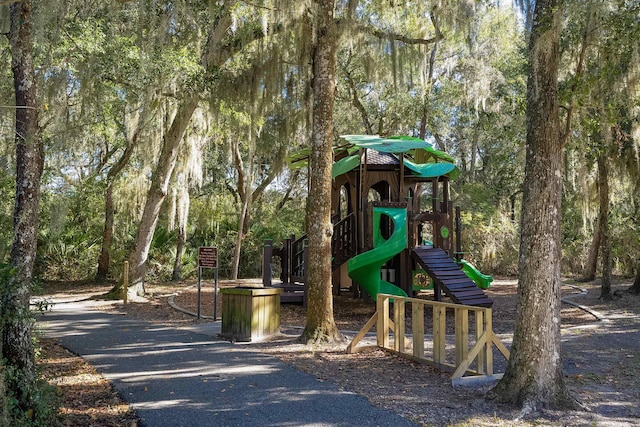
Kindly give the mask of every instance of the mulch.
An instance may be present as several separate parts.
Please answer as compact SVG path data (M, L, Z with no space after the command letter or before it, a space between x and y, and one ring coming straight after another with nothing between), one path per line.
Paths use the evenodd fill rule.
M487 401L483 396L491 386L469 387L452 387L448 374L426 365L380 350L351 354L345 352L347 342L319 348L299 344L298 335L281 335L267 341L251 345L321 379L334 382L342 388L365 396L375 405L391 410L424 425L481 425L490 426L569 425L640 425L640 411L636 408L640 397L640 341L612 353L615 359L586 364L582 362L596 358L601 350L628 345L624 342L608 343L616 335L609 333L615 325L617 333L627 330L638 331L640 323L640 297L627 295L624 291L630 282L622 280L613 286L617 296L612 302L599 301L599 284L595 282L584 284L570 282L562 288L563 297L611 318L610 322L598 320L592 313L570 304L562 304L561 318L564 338L563 357L576 363L576 369L568 373L565 378L568 388L590 411L556 411L543 409L522 418L518 408ZM177 305L189 311L196 312L198 291L193 282L148 285L149 299L131 302L125 306L120 303L112 304L111 309L127 316L176 326L211 321L205 318L198 320L169 306L166 302L171 295ZM499 280L486 292L494 299L493 326L497 334L512 334L515 319L517 284L514 280ZM334 297L334 318L342 331L358 331L375 312L375 303L342 295ZM301 329L305 323L305 309L300 305L284 303L281 307L281 324ZM201 315L213 316L213 283L205 282L200 289ZM221 287L244 286L244 281L223 281ZM218 298L218 315L221 311L222 300ZM59 290L61 295L74 289ZM590 348L584 348L588 338Z

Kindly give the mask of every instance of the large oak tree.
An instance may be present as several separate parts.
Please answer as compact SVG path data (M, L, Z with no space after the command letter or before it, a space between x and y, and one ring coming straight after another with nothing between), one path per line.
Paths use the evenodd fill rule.
M527 93L527 137L524 191L522 206L517 309L514 337L510 358L503 378L488 396L502 401L520 404L526 414L542 406L566 406L575 404L564 385L560 352L561 222L561 206L563 182L563 158L564 147L561 136L558 96L559 41L561 27L562 5L561 0L539 0L536 4L529 44L529 59Z
M44 160L43 148L38 121L37 89L33 58L32 23L32 1L23 0L10 4L10 29L8 35L12 59L11 64L15 95L15 129L16 181L15 203L13 220L14 230L10 259L12 273L9 279L1 285L2 352L3 363L11 367L14 373L8 378L7 388L17 400L17 406L26 413L33 407L35 370L34 350L31 333L32 319L29 313L29 305L37 245L37 228L41 178Z
M307 310L307 321L302 336L303 342L320 342L341 340L341 335L334 321L331 285L331 240L333 229L331 221L330 201L331 187L331 170L333 162L332 146L333 142L333 117L338 39L339 39L338 26L333 17L334 5L332 0L319 0L314 2L311 15L313 20L313 120L310 163L310 189L307 205L307 210L309 245L308 280L307 288L309 303Z

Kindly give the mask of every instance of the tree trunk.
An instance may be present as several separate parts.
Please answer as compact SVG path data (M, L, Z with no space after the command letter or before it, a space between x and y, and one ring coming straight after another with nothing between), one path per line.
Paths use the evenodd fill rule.
M481 124L479 120L474 129L473 135L472 139L470 168L471 182L475 182L476 178L476 168L478 148L480 133Z
M113 230L115 215L115 211L113 199L113 187L115 179L129 162L134 150L137 146L150 109L143 109L144 113L142 118L138 117L136 129L131 138L124 151L116 163L107 174L107 186L105 190L105 222L102 239L101 252L98 262L98 267L96 275L96 280L101 281L106 279L108 275L110 266L110 252L113 239Z
M113 198L113 183L109 183L105 191L105 223L102 238L101 253L98 262L98 269L95 277L97 281L104 281L108 277L110 262L110 252L113 239L113 232L115 212Z
M612 300L611 284L612 276L611 244L609 222L609 189L608 168L606 155L600 154L597 160L598 168L599 200L599 224L601 239L602 265L602 275L601 294L599 299L608 301Z
M182 256L184 248L186 241L186 224L179 223L178 228L178 232L176 246L176 254L172 276L172 281L179 281L181 278Z
M427 124L429 116L429 106L430 92L433 86L433 80L434 68L439 41L436 40L433 45L429 58L429 65L428 72L425 84L424 93L422 103L422 112L420 122L419 138L424 140L426 138ZM441 34L436 20L432 15L432 22L439 40Z
M35 378L35 365L31 331L32 320L30 316L29 303L37 245L37 227L41 178L44 160L43 148L38 121L38 108L36 84L32 52L32 0L10 3L10 29L8 35L12 58L11 64L15 94L16 193L14 211L14 230L10 258L10 264L15 273L1 288L2 303L0 307L2 338L1 350L4 363L16 370L7 380L7 389L13 393L18 402L18 406L25 411L33 407L31 401L38 396L31 395Z
M245 233L245 224L250 208L250 192L245 192L245 196L242 201L241 211L239 215L238 222L238 232L235 250L234 253L232 269L232 279L237 280L239 271L239 267L242 243L244 239Z
M145 294L144 279L148 254L162 204L167 193L169 183L176 161L178 152L184 133L199 100L197 93L189 93L179 105L171 126L164 138L162 150L156 168L153 173L152 180L143 212L137 231L133 250L129 258L131 286L135 288L137 295ZM201 62L204 69L209 71L225 63L232 54L234 50L222 43L232 23L231 10L236 2L225 2L220 12L213 20Z
M640 262L637 268L637 271L634 283L633 284L628 290L628 292L636 295L640 294Z
M189 95L179 106L169 131L165 134L161 153L152 176L151 186L148 192L143 214L138 226L134 247L129 259L130 271L130 283L135 289L137 295L145 295L144 279L148 254L162 204L167 194L169 182L175 166L180 145L187 126L198 103L197 97Z
M311 6L315 8L312 12L315 37L315 44L313 48L313 115L312 142L310 158L310 188L307 205L307 217L309 245L308 249L307 296L308 301L306 323L301 339L304 343L314 343L338 341L343 339L335 323L333 315L333 301L331 287L331 245L332 227L330 215L333 127L333 114L335 91L336 58L338 38L338 29L333 17L334 4L333 0L315 0Z
M248 227L251 198L252 193L251 188L253 156L253 147L250 148L248 163L248 172L245 167L240 150L239 141L236 139L233 147L235 168L238 175L237 193L239 197L241 205L238 217L238 228L234 256L232 262L232 279L237 281L239 268L242 243L244 238L245 225ZM250 136L249 141L250 145L254 142Z
M557 83L560 25L562 13L561 2L554 0L539 0L536 4L535 20L529 43L530 58L527 97L527 144L520 245L518 295L516 321L511 355L503 379L489 392L488 397L521 405L524 414L542 406L570 406L574 403L564 385L560 352L560 315L561 209L563 166L563 147L560 141L560 125L557 92Z
M597 263L602 239L601 236L600 218L597 218L592 239L587 256L584 274L582 280L583 281L592 281L595 279L597 268Z

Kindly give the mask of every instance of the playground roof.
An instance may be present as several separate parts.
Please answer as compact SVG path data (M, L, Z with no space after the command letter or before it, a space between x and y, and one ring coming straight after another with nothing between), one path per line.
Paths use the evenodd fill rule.
M461 173L454 163L454 159L445 152L434 149L431 144L421 139L407 136L394 136L385 138L375 135L345 135L340 136L356 147L371 149L383 153L399 155L410 152L416 157L427 161L415 162L405 157L403 161L406 168L415 176L422 178L431 178L446 175L454 180ZM332 171L332 179L360 166L360 154L352 154L334 163ZM353 152L353 147L345 146L341 148Z
M360 148L369 148L377 151L389 153L404 153L416 149L433 148L431 144L421 139L409 137L392 137L386 138L375 135L343 135L340 137Z
M376 135L344 135L340 137L347 142L333 147L335 153L348 153L348 155L333 164L332 179L352 170L360 165L360 149L370 149L378 152L385 157L389 157L397 160L388 164L399 164L398 157L404 156L403 162L408 171L414 176L422 178L431 178L446 175L451 179L457 178L461 171L454 165L455 160L445 152L436 149L428 142L418 138L407 136L399 136L383 137ZM288 161L292 167L297 168L308 166L309 148L297 151L289 156ZM413 161L403 154L409 154Z

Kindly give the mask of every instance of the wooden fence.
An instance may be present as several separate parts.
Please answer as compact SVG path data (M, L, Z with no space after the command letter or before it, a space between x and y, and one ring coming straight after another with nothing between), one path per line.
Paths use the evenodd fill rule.
M354 353L365 347L355 347L375 325L376 329L377 346L415 360L433 365L445 370L452 371L452 385L459 385L489 381L501 378L503 373L494 373L494 346L508 361L509 351L492 330L492 312L491 308L469 306L421 299L379 294L377 298L377 307L376 312L348 346L347 352ZM425 305L432 308L432 328L429 335L425 335ZM454 342L447 345L447 323L454 329ZM411 323L407 323L406 308L409 304L411 309ZM453 312L453 322L447 322L447 312ZM473 313L474 322L470 331L469 314ZM393 301L393 320L390 315L390 301ZM406 333L407 329L412 330L409 337ZM424 345L430 339L432 345Z

